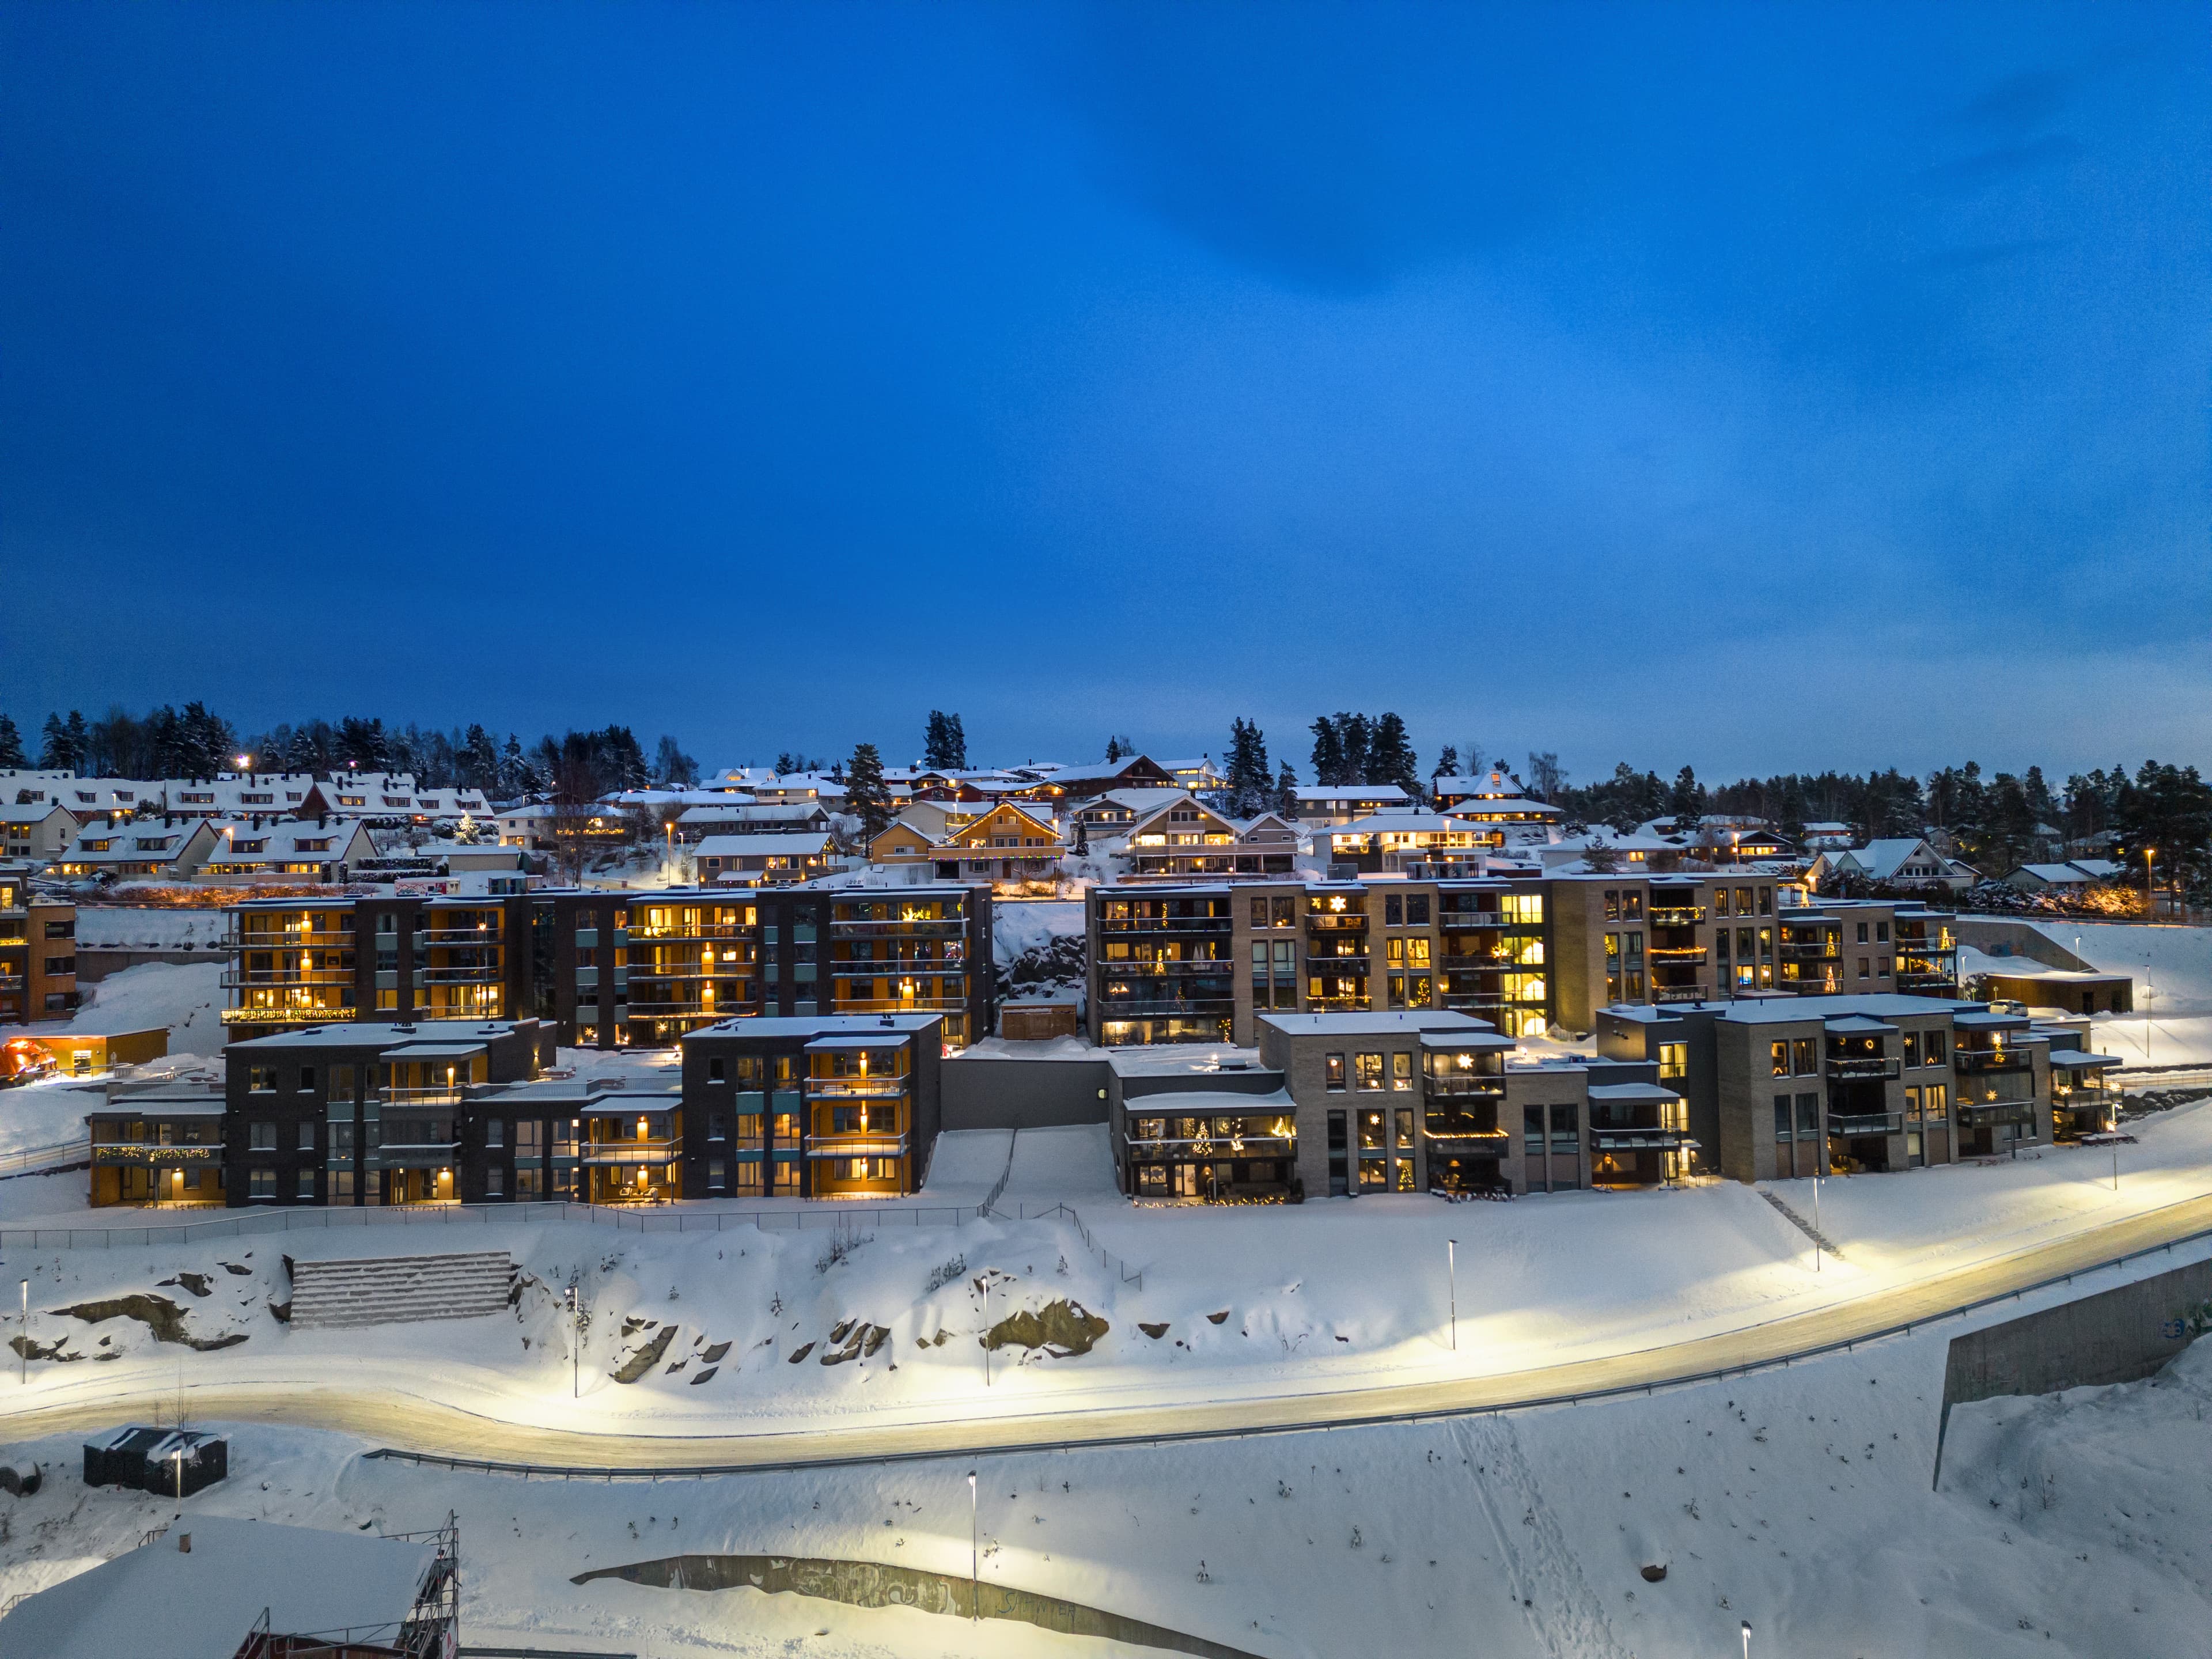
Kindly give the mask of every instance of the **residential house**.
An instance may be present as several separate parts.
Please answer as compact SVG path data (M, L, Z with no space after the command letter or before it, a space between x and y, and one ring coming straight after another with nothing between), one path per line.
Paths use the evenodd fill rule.
M1124 865L1125 878L1184 880L1240 874L1285 876L1292 871L1298 838L1297 828L1271 812L1248 820L1233 818L1178 792L1128 825L1114 840L1112 855Z
M781 884L807 880L844 866L833 836L826 830L803 833L755 834L706 836L698 842L695 855L699 881L752 886Z
M479 789L455 787L435 789L419 787L412 774L350 770L314 779L298 810L300 816L356 817L386 825L458 822L463 816L482 820L493 817L491 805Z
M202 866L220 850L222 839L220 825L206 817L175 818L166 815L160 818L143 818L83 830L62 853L55 872L66 878L110 881L188 882L196 878Z
M2126 872L2121 866L2111 860L2086 859L2060 863L2025 864L2002 879L2021 891L2076 896L2094 887L2110 884L2122 879Z
M198 880L221 884L292 883L343 884L359 869L379 860L379 853L363 819L337 819L319 823L283 819L216 823L222 839L198 871Z
M1333 875L1414 872L1437 877L1482 874L1484 853L1495 844L1490 835L1456 816L1415 810L1382 811L1316 833L1316 842L1325 838Z
M1860 848L1824 851L1814 860L1806 878L1816 891L1838 881L1850 878L1898 885L1964 890L1978 878L1970 869L1947 858L1923 837L1876 839Z
M1345 824L1387 810L1413 810L1418 803L1401 787L1393 783L1340 787L1328 786L1299 786L1292 792L1295 817L1308 827Z
M1037 781L1048 786L1054 802L1081 804L1115 790L1179 787L1176 775L1146 756L1137 755L1115 761L1086 765L1062 767L1039 776ZM1031 767L1020 769L1034 776L1045 769Z
M227 773L208 777L167 779L157 786L161 799L141 810L158 811L173 818L246 818L310 816L319 809L313 805L317 781L312 775Z
M222 1080L211 1077L180 1079L151 1085L112 1085L106 1090L102 1105L86 1115L90 1152L89 1202L94 1208L122 1205L167 1207L224 1207L223 1126L228 1106Z
M82 816L58 804L0 805L0 857L50 861L61 857L80 831Z
M1013 888L1026 884L1053 882L1059 873L1060 859L1068 850L1056 820L1033 805L1000 800L975 817L956 824L948 820L945 833L931 850L931 861L939 881L988 882Z

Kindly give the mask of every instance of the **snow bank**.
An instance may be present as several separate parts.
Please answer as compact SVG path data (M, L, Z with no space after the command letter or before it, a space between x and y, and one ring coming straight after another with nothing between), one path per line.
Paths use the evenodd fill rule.
M2142 1010L2146 983L2153 994L2149 1010L2157 1019L2170 1016L2212 1016L2212 927L2039 921L2034 924L2046 936L2091 963L2098 971L2130 974L2136 988L2136 1008Z
M1005 1197L1007 1202L1031 1200L1120 1204L1108 1125L1092 1124L1019 1130L1014 1138L1012 1169Z
M107 1032L160 1027L169 1030L169 1057L186 1055L211 1059L220 1056L226 1039L220 1015L226 1000L221 981L224 964L211 962L181 964L155 963L139 964L84 988L85 1003L75 1018L58 1030Z
M1014 1135L1012 1130L990 1129L939 1132L922 1190L925 1196L942 1202L977 1203L988 1193L1006 1168Z

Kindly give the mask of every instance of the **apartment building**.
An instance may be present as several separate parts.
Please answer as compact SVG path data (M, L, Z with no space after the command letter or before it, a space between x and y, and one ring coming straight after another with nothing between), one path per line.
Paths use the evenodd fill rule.
M939 1013L881 1013L738 1018L687 1033L682 1041L683 1097L690 1108L684 1160L689 1193L708 1196L878 1199L917 1191L941 1124L940 1056L947 1042Z
M1833 996L1757 996L1724 1002L1607 1008L1598 1015L1598 1050L1604 1058L1648 1062L1686 1099L1688 1132L1704 1151L1705 1167L1741 1182L1924 1167L2052 1141L2051 1035L2031 1029L2029 1018L1930 997L1876 994ZM2079 1071L2086 1078L2112 1063L2110 1057L2084 1055ZM2085 1116L2094 1117L2103 1097L2084 1099Z
M1243 820L1217 812L1188 795L1161 801L1115 831L1113 855L1123 866L1126 878L1187 881L1222 875L1290 875L1294 868L1299 836L1298 828L1273 812L1264 812Z
M533 1019L334 1024L234 1041L227 1046L222 1142L223 1197L228 1206L283 1205L371 1206L449 1203L491 1195L485 1144L492 1136L472 1098L488 1085L530 1081L552 1060L552 1033ZM511 1169L503 1146L495 1167Z
M220 1080L185 1079L148 1087L110 1087L101 1108L86 1115L90 1149L89 1202L95 1207L125 1205L158 1207L222 1207L228 1202L223 1164L226 1094Z
M1537 1193L1662 1183L1686 1175L1698 1147L1688 1131L1685 1101L1653 1063L1604 1060L1573 1062L1516 1059L1516 1043L1485 1021L1445 1010L1258 1015L1258 1062L1137 1053L1114 1057L1109 1121L1124 1190L1138 1199L1259 1201L1411 1192Z
M32 891L34 862L0 860L0 1025L68 1018L79 1006L75 944L76 914L74 903L50 899Z
M842 866L835 839L825 829L802 832L719 835L702 837L697 844L694 859L700 882L750 886L785 884L811 880Z
M1442 1009L1479 1016L1517 1036L1542 1031L1553 1017L1547 884L1535 878L1458 881L1270 882L1093 888L1086 897L1090 983L1086 1012L1091 1040L1103 1045L1256 1041L1255 1017L1263 1011L1352 1012Z
M500 897L369 897L252 900L231 908L232 929L225 942L233 959L222 981L230 996L222 1018L228 1027L275 1029L338 1020L502 1019L532 1007L532 899L510 895Z

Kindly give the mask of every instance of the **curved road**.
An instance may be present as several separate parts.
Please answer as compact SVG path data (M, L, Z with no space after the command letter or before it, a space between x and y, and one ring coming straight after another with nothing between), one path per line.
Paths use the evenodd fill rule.
M363 1390L319 1381L213 1384L185 1390L199 1419L259 1421L343 1431L410 1453L589 1469L742 1468L957 1455L1361 1424L1502 1408L1681 1382L1722 1370L1771 1363L1950 1314L1969 1305L2212 1230L2211 1194L1833 1306L1640 1351L1479 1377L1333 1388L1232 1401L965 1414L934 1421L834 1425L738 1434L597 1433L507 1421L393 1389ZM81 1431L132 1420L175 1400L174 1391L150 1387L106 1394L95 1401L9 1410L0 1395L0 1439Z

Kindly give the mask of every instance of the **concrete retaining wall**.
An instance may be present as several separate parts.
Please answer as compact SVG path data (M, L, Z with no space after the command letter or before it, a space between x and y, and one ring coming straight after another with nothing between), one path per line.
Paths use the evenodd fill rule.
M185 949L127 949L88 948L80 946L76 952L76 976L81 983L95 982L131 967L150 963L187 964L200 963L228 963L228 955L222 951Z
M2004 1395L2028 1396L2134 1381L2154 1375L2212 1323L2212 1261L2194 1263L1953 1339L1948 1354L1936 1471L1939 1483L1942 1439L1953 1406Z
M948 1130L994 1128L1030 1129L1108 1121L1110 1066L1103 1055L1096 1059L1047 1060L950 1058L941 1065L942 1127Z
M1952 929L1960 943L1992 956L2011 956L2027 958L2050 967L2075 971L2097 971L2094 966L2027 922L2005 919L1962 915L1954 920Z

